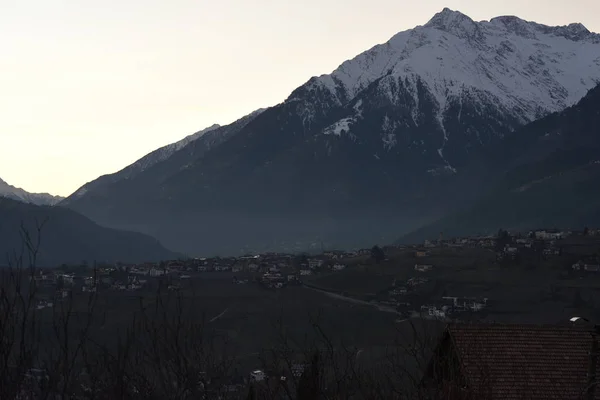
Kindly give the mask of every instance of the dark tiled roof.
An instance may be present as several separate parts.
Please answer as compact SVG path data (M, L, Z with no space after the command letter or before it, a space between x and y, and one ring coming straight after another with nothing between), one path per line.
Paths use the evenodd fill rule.
M458 356L463 376L467 379L467 386L482 399L487 398L508 400L517 399L555 400L585 399L585 389L588 385L589 355L592 348L592 334L590 329L571 326L503 325L497 324L452 324L447 327L447 332ZM595 391L595 398L600 400L600 386ZM600 377L600 364L596 375Z

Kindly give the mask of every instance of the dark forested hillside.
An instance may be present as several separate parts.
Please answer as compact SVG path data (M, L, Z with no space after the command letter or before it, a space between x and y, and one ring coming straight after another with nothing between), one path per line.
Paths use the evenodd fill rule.
M412 241L434 236L443 231L451 234L492 233L499 228L512 229L527 229L541 227L580 228L587 225L594 226L600 225L600 85L593 89L576 105L530 124L508 136L499 147L488 153L488 159L475 167L495 172L490 175L496 182L494 187L474 205L405 236L402 241Z
M137 262L167 259L177 257L177 254L166 249L156 239L143 234L123 231L101 227L87 218L71 210L60 207L36 206L0 197L0 266L9 264L9 260L20 254L24 246L23 235L26 231L34 244L39 242L38 266L54 266L62 264L79 264L86 260L89 264L94 261L109 262ZM42 226L39 236L37 226ZM26 264L30 261L26 258Z

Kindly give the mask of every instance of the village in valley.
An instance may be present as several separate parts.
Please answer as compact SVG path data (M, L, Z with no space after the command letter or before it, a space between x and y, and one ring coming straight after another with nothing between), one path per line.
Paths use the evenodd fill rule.
M238 342L245 359L239 379L247 381L262 381L276 375L278 379L288 379L280 371L266 371L255 356L268 341L267 328L281 311L301 323L303 311L324 307L329 319L339 318L340 332L349 331L362 348L377 347L382 340L378 335L386 335L388 323L398 326L416 321L462 322L467 321L549 323L559 323L576 314L595 319L600 301L597 288L600 281L600 231L586 228L580 231L540 230L515 234L500 229L496 235L444 239L443 235L416 245L375 246L355 251L324 251L318 254L289 254L271 253L229 257L193 258L150 263L109 265L96 263L36 270L30 278L37 286L36 309L43 313L75 300L84 306L90 296L103 296L103 306L108 312L106 320L129 318L128 304L138 304L140 299L151 302L156 300L157 291L198 300L199 308L208 313L208 323ZM300 376L305 364L299 361L293 364L290 377Z
M125 264L105 265L97 262L93 265L63 266L53 269L39 269L33 278L42 289L37 309L50 308L58 300L68 297L71 292L93 293L98 290L131 293L160 285L170 291L186 290L193 281L210 276L228 280L233 285L254 285L265 290L285 290L290 286L301 286L329 293L338 297L362 301L387 310L393 310L404 317L455 319L491 310L503 300L497 297L486 297L482 290L452 292L456 277L473 273L501 271L505 278L516 270L521 274L534 271L542 275L553 270L561 280L600 272L598 253L600 242L600 231L586 228L582 231L538 230L518 235L501 230L494 236L456 238L429 240L420 245L375 247L353 251L325 251L320 254L303 254L297 255L273 253L232 257L196 258L130 265ZM374 289L360 288L361 284L371 285L374 279L380 284ZM361 277L358 287L352 278L357 275ZM547 271L539 271L544 265Z

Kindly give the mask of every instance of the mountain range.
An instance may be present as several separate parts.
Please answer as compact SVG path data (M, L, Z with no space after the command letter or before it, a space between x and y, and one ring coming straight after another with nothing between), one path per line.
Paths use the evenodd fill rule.
M488 170L495 171L488 176L493 177L494 186L473 204L406 235L401 239L400 243L411 243L437 237L440 231L450 236L474 234L493 234L499 229L519 231L538 228L581 229L585 226L600 226L600 84L587 94L578 104L529 124L510 135L496 148L489 150L486 159Z
M90 182L59 204L80 212L103 225L149 233L171 248L195 254L256 250L305 248L325 242L331 246L355 246L388 241L452 214L458 208L467 209L496 187L503 176L498 172L513 161L508 155L515 149L523 149L523 126L573 105L600 82L600 36L578 23L554 28L508 15L478 22L457 11L444 9L424 25L401 33L342 64L330 74L312 78L292 92L284 102L264 110L260 110L229 125L209 128L184 141L159 149L121 171ZM497 156L498 165L490 163L490 152ZM506 147L505 154L492 151Z
M102 227L76 212L63 207L39 206L7 198L0 198L0 266L15 265L16 258L23 254L25 266L29 266L31 252L27 251L24 235L28 234L35 248L39 242L36 266L49 267L65 264L72 265L81 265L84 261L90 264L94 262L133 262L157 261L176 258L180 255L168 250L155 239L140 233L123 231Z
M46 193L30 193L20 188L15 187L0 179L0 197L8 198L28 203L39 205L53 205L57 204L65 198L60 196L56 196Z

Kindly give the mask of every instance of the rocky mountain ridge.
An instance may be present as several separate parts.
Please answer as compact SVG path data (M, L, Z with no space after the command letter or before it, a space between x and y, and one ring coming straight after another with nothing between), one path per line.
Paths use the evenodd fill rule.
M0 197L3 197L28 203L39 205L54 205L65 199L60 196L56 196L46 193L30 193L20 188L11 185L1 179L0 180Z
M338 246L390 241L401 231L409 231L437 219L461 204L471 203L494 184L489 174L495 167L478 163L493 148L525 124L574 104L600 81L600 40L582 26L550 27L512 17L500 17L477 23L466 15L445 8L426 24L404 32L346 62L330 74L311 78L281 103L243 122L211 131L131 179L112 183L78 198L72 197L63 203L105 225L133 229L155 235L172 248L201 253L246 251L262 244L271 249L292 245L301 246L324 240ZM204 139L228 129L230 134L221 136L217 146L206 146Z

